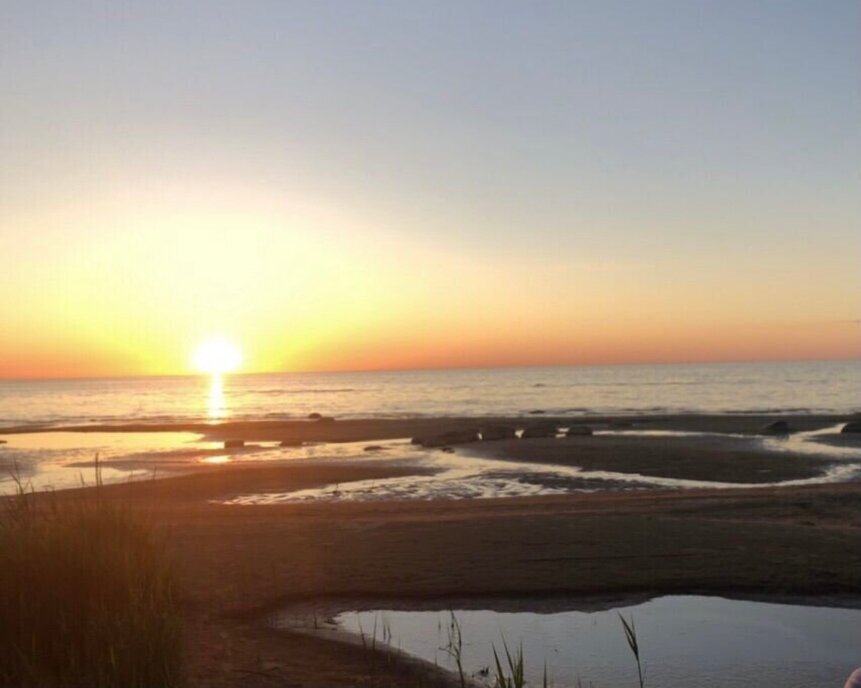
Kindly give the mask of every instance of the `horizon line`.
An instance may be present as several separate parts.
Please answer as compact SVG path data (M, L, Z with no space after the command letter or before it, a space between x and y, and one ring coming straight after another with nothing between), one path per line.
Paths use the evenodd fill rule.
M299 370L240 371L222 374L221 377L280 375L366 374L383 373L433 372L481 370L566 368L581 368L704 365L775 364L831 362L861 362L861 354L855 357L817 358L734 359L662 361L635 361L612 363L566 363L532 364L441 366L402 368L331 369ZM0 382L31 382L121 380L147 378L211 378L213 374L194 372L185 373L157 373L78 376L40 376L0 377Z

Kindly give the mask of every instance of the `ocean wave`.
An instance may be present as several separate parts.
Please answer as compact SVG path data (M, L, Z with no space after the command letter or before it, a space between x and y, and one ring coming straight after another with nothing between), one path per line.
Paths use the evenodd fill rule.
M628 380L616 382L574 381L554 384L552 383L535 383L530 387L537 388L558 389L587 387L591 388L642 387L657 387L690 386L705 384L703 379L695 379L693 380L667 381L632 381ZM723 384L752 384L756 382L752 380L739 382L735 380ZM714 384L714 380L709 380L710 384Z

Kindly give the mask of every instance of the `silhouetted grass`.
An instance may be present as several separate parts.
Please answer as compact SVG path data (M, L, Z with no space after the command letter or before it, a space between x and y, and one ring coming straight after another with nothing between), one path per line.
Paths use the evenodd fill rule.
M639 643L633 619L627 620L622 616L621 612L617 612L623 626L627 643L636 661L639 684L640 688L644 688L644 674L640 656Z
M523 688L525 685L525 676L523 650L521 646L516 655L512 656L504 638L502 640L507 667L503 665L498 654L495 646L493 646L493 653L496 670L495 684L495 688ZM545 672L545 685L546 683L546 670Z
M129 509L104 499L97 467L96 486L77 499L32 493L19 480L16 494L2 500L0 512L0 686L7 688L170 688L180 683L180 627L169 568L151 528L133 517Z

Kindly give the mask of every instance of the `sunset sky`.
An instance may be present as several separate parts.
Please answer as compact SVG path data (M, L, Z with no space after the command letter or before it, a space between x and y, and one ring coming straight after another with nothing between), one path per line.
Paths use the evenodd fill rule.
M861 352L861 167L861 4L855 1L488 2L74 2L5 3L0 13L0 319L0 378L188 373L196 346L221 336L241 348L245 371L319 370L857 357Z

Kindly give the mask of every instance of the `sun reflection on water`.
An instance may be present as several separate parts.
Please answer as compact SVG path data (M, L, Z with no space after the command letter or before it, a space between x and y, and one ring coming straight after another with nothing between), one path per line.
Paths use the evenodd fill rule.
M227 455L223 455L219 455L211 456L200 459L200 463L210 464L217 465L229 463L231 461L231 457Z
M229 415L224 392L224 380L222 375L218 374L212 374L208 394L208 416L211 421L216 421L224 419Z

